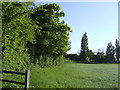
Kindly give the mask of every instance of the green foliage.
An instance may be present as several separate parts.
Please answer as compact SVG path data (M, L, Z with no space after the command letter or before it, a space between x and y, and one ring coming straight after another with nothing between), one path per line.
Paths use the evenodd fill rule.
M85 32L82 37L81 42L81 49L80 54L81 62L85 62L85 63L89 62L90 58L88 54L89 54L88 43L87 33Z
M107 61L105 57L104 52L97 52L97 54L93 56L92 61L94 63L106 63L106 61Z
M53 65L53 58L49 57L46 57L46 66L49 67Z
M67 56L71 59L72 58L74 58L75 61L78 61L79 59L79 62L86 63L116 63L116 61L117 58L117 62L119 62L119 57L120 59L119 55L120 57L119 51L120 53L119 41L116 40L116 49L114 46L113 47L111 42L108 43L106 51L106 55L104 55L104 52L97 52L96 56L92 51L93 50L89 50L88 46L88 42L87 33L85 32L82 37L81 42L81 49L79 54L81 55L77 56L73 57L75 56L70 57L72 56ZM115 55L116 57L116 58L115 60Z
M106 55L107 62L111 62L110 63L114 61L115 63L115 56L114 58L115 52L114 45L113 47L111 42L109 42L107 46Z
M81 42L81 51L86 52L88 51L88 42L87 33L85 32L82 37Z
M35 61L34 59L35 63L34 61L35 64L33 65L38 66L42 68L47 67L49 67L55 65L59 65L63 63L64 63L65 59L66 60L63 56L59 56L52 58L51 56L45 55L47 56L42 55L41 56L40 55L38 59L37 57Z
M54 59L54 63L55 65L59 65L63 63L65 62L63 61L67 60L62 56L59 56Z
M37 6L32 2L2 2L2 31L3 29L2 40L3 45L2 47L3 67L3 69L12 70L21 71L28 68L32 67L35 65L37 65L41 67L49 67L53 65L57 65L61 63L62 61L60 57L66 53L66 52L69 48L69 40L68 42L69 36L69 32L71 32L70 27L63 21L59 22L60 17L66 16L64 15L66 14L62 11L60 11L60 7L56 4L55 3L51 4L48 4Z
M94 54L92 51L93 50L88 50L88 52L89 62L87 63L92 63Z
M28 51L28 47L27 49L26 46L27 42L33 42L34 35L34 31L37 27L32 20L28 18L28 10L29 6L26 6L24 3L20 2L3 2L2 5L2 13L3 11L2 18L2 32L3 30L2 38L3 48L2 46L3 65L3 69L12 70L20 71L26 69L30 64Z
M37 58L41 55L48 55L53 57L53 58L57 56L64 55L69 48L69 40L68 42L69 36L69 32L71 32L70 27L62 21L62 22L59 21L60 17L63 17L65 15L63 11L60 11L60 7L56 4L54 3L52 4L48 4L42 5L35 7L35 8L34 12L30 15L32 19L33 20L34 20L37 25L39 25L40 30L38 31L40 32L36 31L35 30L35 34L34 43L32 47L35 47L31 49L33 50L31 51L34 51L34 55L32 55L36 58Z

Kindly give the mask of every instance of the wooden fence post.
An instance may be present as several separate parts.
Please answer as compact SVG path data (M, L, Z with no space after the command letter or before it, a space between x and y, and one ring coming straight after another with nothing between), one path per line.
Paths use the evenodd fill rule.
M30 74L30 70L26 70L25 81L25 90L28 90L29 86L29 82Z

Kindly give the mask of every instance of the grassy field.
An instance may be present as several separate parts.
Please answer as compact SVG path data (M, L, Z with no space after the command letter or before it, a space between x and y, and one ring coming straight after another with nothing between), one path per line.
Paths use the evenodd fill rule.
M54 66L50 68L38 69L37 68L32 70L31 72L30 83L30 87L33 88L117 88L118 86L118 65L116 64L89 64L71 63L65 63L59 66ZM4 83L3 82L3 87L7 87L5 86L12 87L21 87L21 85L12 84ZM18 81L23 79L23 76L21 79L19 75L14 77L12 76L7 76L12 80L18 80ZM20 79L18 79L19 77Z

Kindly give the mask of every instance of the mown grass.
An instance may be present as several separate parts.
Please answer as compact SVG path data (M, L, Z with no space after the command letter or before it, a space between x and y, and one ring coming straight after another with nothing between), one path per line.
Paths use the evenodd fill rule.
M30 83L30 88L118 88L118 64L85 64L75 63L71 62L73 63L65 63L59 66L52 66L54 67L39 69L41 68L35 68L31 70ZM11 87L15 87L19 88L24 86L13 84L3 83L3 87L7 87L5 86ZM24 79L22 78L18 79L18 76L12 77L14 76L9 76L9 79L14 79L21 81Z

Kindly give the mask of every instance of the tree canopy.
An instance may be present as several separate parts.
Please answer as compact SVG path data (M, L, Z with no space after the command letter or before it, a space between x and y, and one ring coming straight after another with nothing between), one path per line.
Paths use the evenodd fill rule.
M52 4L48 4L36 6L33 2L2 2L2 29L3 33L2 35L2 39L3 47L2 45L3 66L4 68L13 69L17 68L18 70L22 70L29 66L32 63L34 63L34 65L41 56L42 55L49 56L55 60L57 60L56 57L63 55L64 55L69 48L69 43L68 38L69 40L69 34L71 31L70 27L66 24L65 25L65 21L60 21L60 17L66 16L64 15L66 14L62 11L60 11L60 6L54 3ZM46 59L44 62L48 63L47 62Z
M54 3L52 4L48 4L42 5L35 7L35 9L31 15L30 15L32 20L36 22L35 23L39 26L40 30L39 32L37 31L35 31L35 35L36 37L34 39L34 47L35 51L34 49L35 52L36 50L35 55L45 54L44 55L48 54L53 56L58 55L64 55L69 48L68 49L69 41L68 43L69 36L69 32L71 32L71 30L69 26L62 21L60 23L60 17L66 16L64 15L66 14L62 11L60 11L60 7L56 4Z

